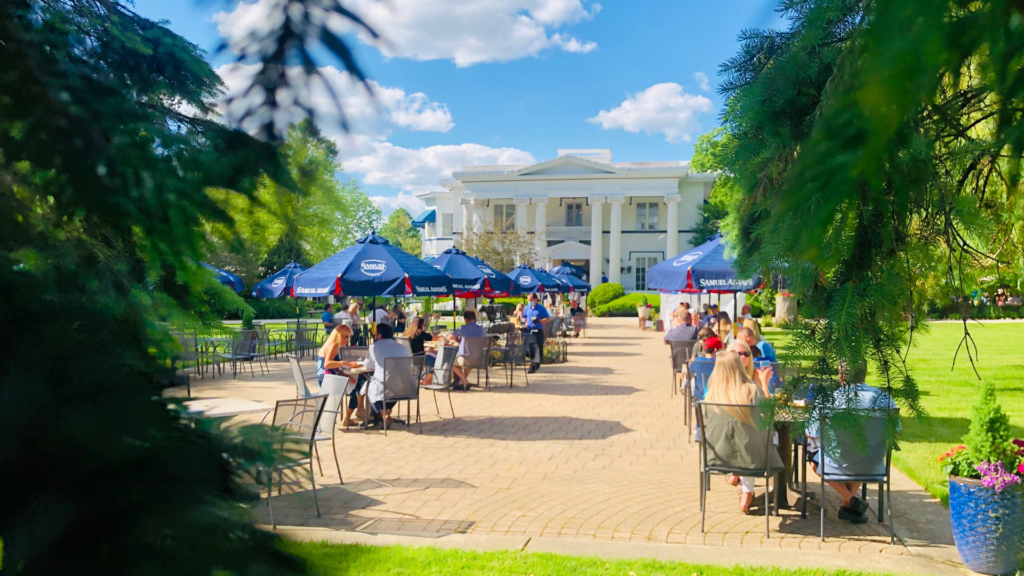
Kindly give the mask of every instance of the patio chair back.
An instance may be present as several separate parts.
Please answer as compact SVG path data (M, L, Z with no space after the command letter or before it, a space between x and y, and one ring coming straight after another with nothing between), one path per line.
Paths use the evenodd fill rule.
M893 443L893 430L899 414L898 409L826 409L821 411L820 421L821 441L821 453L829 458L821 458L820 475L824 478L848 481L877 482L883 481L888 476L888 463ZM824 462L829 459L845 464L845 470L829 469Z
M344 346L339 348L340 361L352 361L356 362L364 360L368 355L369 346Z
M181 353L177 356L184 362L197 362L200 356L198 340L195 332L176 332L172 335L181 349Z
M336 422L344 397L349 390L350 382L348 377L330 374L326 374L320 387L320 395L327 395L327 398L321 419L319 427L322 433L329 435L334 435L334 423Z
M296 355L288 352L285 357L288 359L291 371L296 387L297 398L307 397L311 395L309 390L305 383L305 379L298 359Z
M237 336L233 338L232 345L232 355L236 358L252 358L256 352L256 348L257 334L255 330L242 330Z
M419 392L419 377L422 371L424 357L386 357L383 362L384 372L383 388L385 401L402 400L418 400Z
M680 341L669 341L671 349L672 366L674 372L682 372L684 367L690 363L693 349L697 341L695 340L682 340Z
M748 477L760 477L769 479L781 470L781 459L773 466L771 455L775 449L773 443L774 431L770 423L761 421L766 418L757 404L738 404L710 403L698 401L696 414L698 426L701 431L698 439L701 457L700 465L701 529L703 533L707 490L711 474L731 474ZM755 424L750 425L730 417L711 416L711 411L730 410L750 411ZM769 518L771 510L767 486L765 492L765 535L769 537Z
M326 394L315 395L315 396L277 401L272 421L272 425L276 427L282 427L300 437L304 440L308 439L308 448L311 453L318 429L318 425L328 398Z
M694 358L690 365L690 370L693 380L693 398L699 400L703 399L706 394L708 382L715 365L715 360L706 358Z
M489 335L482 337L468 337L464 338L466 352L463 360L465 368L474 369L482 369L487 368L492 339Z
M458 347L448 346L443 346L438 349L434 365L432 370L434 375L433 382L442 385L447 388L451 386L453 373L452 368L457 355Z

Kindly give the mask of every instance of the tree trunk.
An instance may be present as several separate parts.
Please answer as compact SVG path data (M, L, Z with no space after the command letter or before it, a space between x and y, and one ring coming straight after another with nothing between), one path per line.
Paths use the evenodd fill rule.
M774 320L775 324L795 321L797 317L797 305L795 296L790 295L776 294L776 307Z

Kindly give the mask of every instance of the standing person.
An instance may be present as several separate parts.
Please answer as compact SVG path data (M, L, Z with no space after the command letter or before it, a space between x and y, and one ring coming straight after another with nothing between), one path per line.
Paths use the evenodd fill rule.
M529 346L532 360L528 373L534 373L538 371L542 361L545 336L544 331L544 325L550 322L550 315L545 307L539 303L539 299L536 293L530 293L529 298L529 304L523 309L522 316L524 323L522 331L531 335Z
M324 305L322 317L322 322L326 333L329 334L331 333L336 325L332 311L333 307L330 303Z
M396 333L403 333L406 329L406 315L403 309L400 305L396 304L393 308L391 314L392 321Z
M389 324L379 323L376 328L374 336L374 342L369 348L366 367L373 370L373 374L367 386L366 396L372 410L373 421L367 427L376 426L386 421L390 424L392 410L397 401L384 401L384 388L385 372L384 361L389 358L396 358L411 357L410 350L394 339L393 329Z
M763 436L759 435L760 415L756 409L718 406L709 406L706 415L704 434L709 442L729 452L720 454L713 450L708 452L708 464L717 464L720 456L723 462L744 469L754 469L766 467L777 472L785 468L775 446L768 448ZM763 390L753 381L740 358L735 352L724 352L718 356L714 370L710 376L704 401L709 403L757 405L766 399ZM754 499L755 478L728 476L729 484L741 486L739 505L741 512L747 513Z
M608 279L606 275L603 273L602 272L601 279L601 283L608 283Z

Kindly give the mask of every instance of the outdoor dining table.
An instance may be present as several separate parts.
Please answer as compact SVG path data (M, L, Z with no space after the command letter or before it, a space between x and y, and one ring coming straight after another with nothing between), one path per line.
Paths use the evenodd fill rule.
M231 417L246 414L253 414L266 413L274 410L274 406L243 399L227 397L228 398L213 398L192 400L184 403L188 413L193 416L214 417Z
M794 464L792 456L792 443L791 432L792 424L807 417L802 409L807 404L803 401L797 400L777 412L774 427L778 435L779 454L785 467L776 477L774 499L776 510L791 508L788 501L789 479L793 477ZM804 505L800 518L806 518L806 508ZM799 489L794 485L793 490ZM806 485L806 477L804 481Z

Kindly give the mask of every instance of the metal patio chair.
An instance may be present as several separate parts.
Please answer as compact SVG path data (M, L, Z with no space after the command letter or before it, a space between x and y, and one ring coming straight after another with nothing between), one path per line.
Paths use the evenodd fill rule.
M451 346L445 346L438 349L434 365L432 369L433 377L431 385L422 386L423 389L432 391L434 396L435 406L438 416L440 416L439 406L437 400L437 392L447 392L453 419L455 416L454 409L451 397L451 392L453 381L453 373L452 369L457 353L457 347Z
M256 357L257 341L257 333L253 330L244 330L234 336L231 343L231 352L223 352L219 355L222 359L231 363L233 378L237 378L239 362L248 362L249 364L251 375L255 376L252 366L252 363Z
M384 392L384 411L388 402L394 401L399 403L403 400L407 402L407 427L411 426L411 402L416 400L416 419L422 433L422 422L420 417L419 384L423 366L424 357L399 357L385 358L383 362L384 374L383 388ZM385 436L387 435L387 419L384 414L381 414Z
M268 469L264 467L259 471L267 476L267 501L272 527L276 528L271 501L274 475L278 474L278 495L280 495L284 479L284 472L291 469L304 468L308 469L317 516L321 516L316 489L312 460L316 450L315 446L318 427L327 399L327 394L309 397L277 401L271 422L273 426L285 429L300 445L299 459L277 464Z

